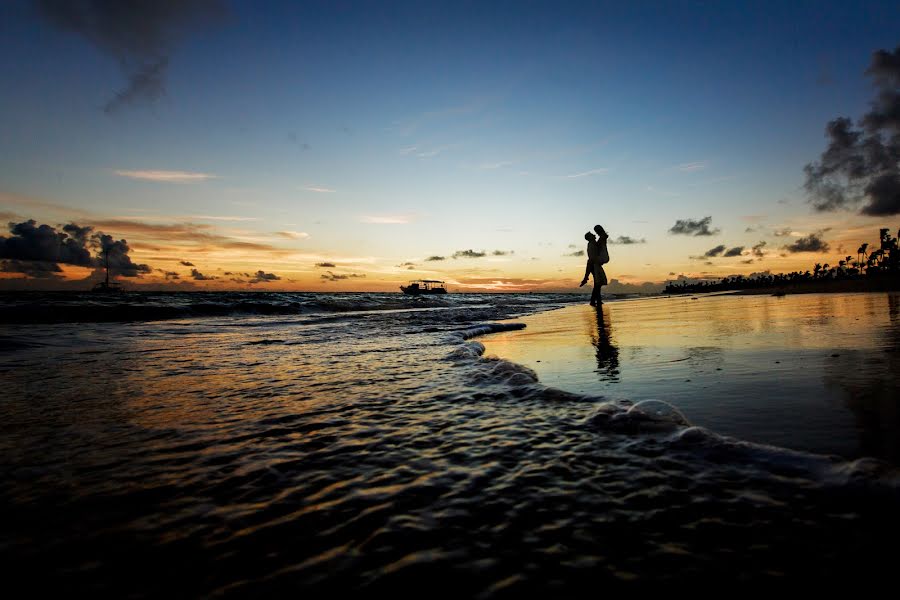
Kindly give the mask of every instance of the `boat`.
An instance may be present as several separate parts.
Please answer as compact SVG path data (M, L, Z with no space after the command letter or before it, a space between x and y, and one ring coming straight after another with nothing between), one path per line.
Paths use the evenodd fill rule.
M406 286L399 286L403 293L409 295L435 295L446 294L447 291L444 285L444 281L434 280L413 280Z
M109 264L108 251L104 252L105 258L105 265L106 275L105 280L95 284L91 291L97 293L119 293L123 292L123 289L119 283L109 281Z

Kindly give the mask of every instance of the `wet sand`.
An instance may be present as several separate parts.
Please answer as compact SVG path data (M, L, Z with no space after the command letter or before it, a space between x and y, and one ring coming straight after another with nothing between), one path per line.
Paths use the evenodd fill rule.
M900 464L900 294L875 293L867 294L813 294L781 297L736 295L658 298L606 303L599 312L583 304L521 319L528 328L483 337L487 355L495 355L533 369L543 384L571 392L634 401L661 399L677 407L692 424L748 441L850 458L869 456Z

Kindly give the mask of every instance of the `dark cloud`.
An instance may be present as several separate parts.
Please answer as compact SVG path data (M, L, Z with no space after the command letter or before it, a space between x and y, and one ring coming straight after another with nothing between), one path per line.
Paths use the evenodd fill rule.
M486 256L486 252L477 252L471 249L456 251L451 257L455 259L460 258L480 258Z
M754 263L754 259L750 258L751 259L742 260L741 262L744 264L750 264Z
M881 50L874 53L871 64L866 73L873 78L877 92L868 112L858 121L858 127L854 127L850 118L842 117L830 121L825 128L828 146L817 162L807 164L804 168L806 179L804 186L810 202L817 211L832 211L860 206L860 213L873 216L900 215L900 46L892 52Z
M581 257L585 256L585 251L583 250L578 250L576 251L571 253L565 254L562 256L569 257Z
M218 277L212 276L207 276L198 271L195 267L194 269L191 269L191 275L192 279L199 281L215 280Z
M180 263L181 265L189 267L194 267L195 265L191 262L182 260Z
M791 253L808 252L827 252L829 249L829 244L820 238L821 233L812 233L807 236L799 238L792 244L783 246L784 249Z
M763 248L767 245L767 241L760 241L759 243L753 246L751 250L753 255L759 258L761 258L765 256Z
M46 224L38 225L33 219L19 223L9 223L8 227L13 236L8 237L0 236L0 259L11 259L21 261L36 261L50 263L60 263L81 266L94 266L94 260L88 247L87 235L91 232L91 228L83 228L73 224L65 225L62 232Z
M108 265L110 273L127 277L139 277L142 273L151 273L151 269L147 264L135 264L128 254L130 249L125 239L115 240L111 235L100 233L96 237L101 253L97 260L97 269L103 269Z
M325 274L321 274L320 278L326 281L335 281L344 280L352 278L364 278L367 276L364 274L359 274L355 273L349 274L336 274L330 271Z
M424 260L427 262L442 261L447 259L445 258L447 257L434 255L427 258Z
M718 245L704 253L703 258L707 258L716 257L722 254L726 249L726 245Z
M492 253L493 256L502 256L513 255L515 251L511 251L495 250Z
M687 219L681 220L677 220L674 226L668 230L670 233L675 234L699 236L711 236L720 232L720 229L710 229L711 221L711 215L698 220Z
M396 266L399 268L404 268L408 270L415 270L416 266L414 263L410 262L405 262L398 265Z
M282 278L272 273L266 273L262 270L258 270L250 281L250 283L263 283L272 281L276 281Z
M784 228L778 229L773 231L773 235L776 237L785 237L791 235L792 230L789 226Z
M725 257L732 257L741 256L744 250L744 245L739 247L734 247L726 251L723 255Z
M0 272L15 273L20 273L34 278L45 279L53 279L61 277L62 270L57 263L42 261L23 261L12 259L10 260L0 260Z
M608 240L610 244L619 244L623 245L640 244L646 243L646 239L642 238L633 238L629 236L620 236L617 238Z
M164 274L166 280L176 280L180 279L180 275L176 272L172 271L162 271Z
M319 263L316 263L315 266L319 268L333 268L337 266L333 263L329 262L323 262Z
M20 272L43 279L61 271L57 264L65 264L102 269L108 264L111 274L132 277L151 272L151 268L144 264L135 264L128 255L130 249L125 240L115 240L109 235L102 233L94 234L92 228L79 226L73 223L62 226L62 231L57 231L54 227L44 224L38 225L33 219L20 223L9 223L10 237L0 236L0 258L8 261L3 268L9 272ZM90 248L99 248L99 256L93 256ZM30 266L23 262L42 263Z
M222 0L132 0L127 2L118 0L36 0L40 14L59 29L79 34L102 52L116 60L128 82L104 107L104 112L111 113L142 100L152 102L166 94L166 73L172 52L180 39L192 29L210 24L226 13Z

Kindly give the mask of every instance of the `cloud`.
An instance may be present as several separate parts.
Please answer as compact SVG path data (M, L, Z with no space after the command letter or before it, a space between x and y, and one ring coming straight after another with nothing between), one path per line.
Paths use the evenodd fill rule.
M742 260L741 262L744 264L750 264L754 263L754 259L750 258L751 259Z
M442 256L434 255L425 259L426 262L429 262L442 261L446 260L446 257Z
M821 233L813 233L798 239L793 243L782 247L790 253L811 252L827 252L829 249L829 244L821 239Z
M585 256L585 251L583 250L578 250L576 251L571 253L565 254L562 256L569 257L581 257Z
M333 268L337 266L333 263L329 262L319 262L321 263L316 263L315 266L321 268Z
M637 244L641 244L646 243L646 239L642 238L633 238L629 236L619 236L618 238L609 240L609 243L613 244L628 245Z
M564 178L573 179L577 178L581 178L598 174L602 174L607 172L610 170L607 168L596 168L588 171L572 174L561 176Z
M397 268L404 268L408 270L415 270L416 266L414 263L410 262L404 262L395 266L397 266Z
M725 257L732 257L741 256L745 248L743 245L738 247L734 247L726 251L723 255Z
M509 250L511 251L495 250L491 253L494 256L502 256L513 255L515 251Z
M817 211L825 212L860 207L859 213L871 216L884 216L900 214L900 109L900 46L892 52L880 50L874 53L867 74L874 79L877 95L870 105L870 109L858 122L858 129L847 117L839 117L829 122L825 130L829 145L817 161L804 166L805 180L804 186L809 201Z
M91 228L70 224L63 227L63 231L58 231L54 228L45 224L38 225L33 219L16 224L12 222L8 224L12 237L0 236L0 259L9 259L19 261L35 261L55 264L60 263L81 266L94 266L94 260L87 246ZM44 269L36 268L42 272L49 272Z
M151 241L155 246L164 241L174 243L182 248L171 248L172 252L184 250L187 245L191 251L234 250L246 251L251 250L258 250L276 254L290 254L291 251L268 244L246 241L210 232L213 226L205 224L182 223L164 224L153 224L129 220L109 219L91 223L96 227L136 236Z
M364 274L359 274L355 273L347 274L336 274L328 270L327 274L323 274L319 277L323 280L328 281L333 281L346 280L352 278L364 278L367 276Z
M181 265L191 267L195 266L194 264L188 261L181 260L180 263Z
M101 252L96 261L97 270L103 270L108 263L110 273L127 277L138 277L144 273L150 273L152 269L147 264L135 264L129 255L130 249L125 239L116 240L110 235L101 233L96 236Z
M39 279L56 279L61 278L62 269L55 262L37 261L22 261L14 259L10 260L0 260L0 272L14 273L18 273Z
M224 3L217 0L143 1L125 4L114 1L80 0L37 0L41 15L60 30L77 33L102 52L116 60L128 82L126 87L116 93L104 106L104 111L109 114L142 101L153 102L166 94L166 73L174 46L192 29L212 23L225 13Z
M711 215L698 220L687 219L681 220L677 220L674 226L668 230L670 233L675 234L699 236L711 236L719 233L720 229L710 229L711 221Z
M691 259L696 260L707 260L707 259L719 256L728 248L724 245L719 245L707 251L703 254L698 256L690 256ZM711 262L706 264L712 264Z
M696 161L698 162L684 163L679 165L675 168L679 171L686 172L693 172L702 170L706 169L708 165L708 161Z
M751 251L753 255L759 258L764 258L765 254L763 250L767 243L766 241L760 241L759 243L753 246Z
M197 269L191 269L191 275L192 279L200 281L214 280L218 278L214 276L207 276L203 274Z
M363 216L360 222L374 224L407 224L413 222L413 217L406 215L394 215L390 216Z
M308 233L303 232L287 231L280 231L275 233L282 237L294 240L306 239L310 237Z
M486 256L486 251L478 252L471 249L455 251L451 258L455 259L460 258L480 258Z
M479 167L479 169L486 170L494 170L509 166L516 164L512 161L497 161L499 162L487 163L482 163Z
M776 237L784 237L792 235L793 231L790 227L780 228L781 229L774 230L772 235Z
M267 273L259 269L249 282L250 283L263 283L272 281L276 281L282 278L272 273Z
M41 278L52 277L61 271L57 264L65 264L102 269L108 264L111 274L134 277L152 271L148 265L134 263L128 255L130 248L125 240L116 240L111 236L101 232L93 233L92 227L82 227L72 223L63 226L61 232L46 224L38 225L33 219L19 223L9 223L10 237L0 236L0 259L4 260L3 270L7 272L18 272ZM99 249L99 256L92 256L91 248Z
M216 178L217 175L195 172L157 170L116 170L115 174L126 178L156 182L173 183L191 183L200 182ZM212 218L210 217L201 217L204 218Z
M337 191L329 188L314 186L308 186L303 188L306 192L307 191L318 193L334 193Z

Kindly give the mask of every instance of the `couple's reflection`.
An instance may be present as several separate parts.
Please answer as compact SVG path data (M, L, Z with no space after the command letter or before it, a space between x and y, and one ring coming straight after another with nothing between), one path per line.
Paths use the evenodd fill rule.
M618 382L619 378L619 352L617 348L612 342L613 338L612 333L609 312L607 308L602 304L594 308L596 315L596 329L591 328L591 340L596 352L597 371L600 376L601 381Z

